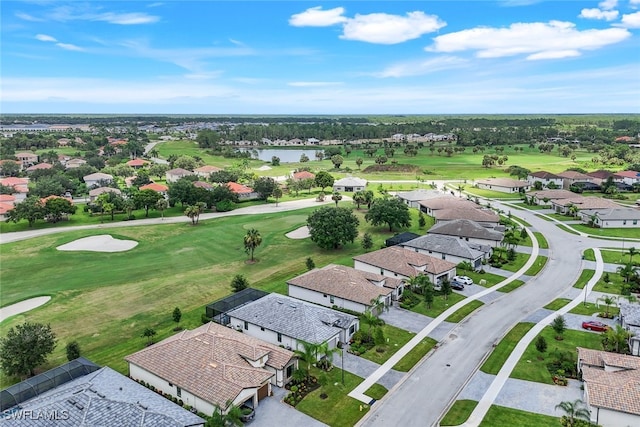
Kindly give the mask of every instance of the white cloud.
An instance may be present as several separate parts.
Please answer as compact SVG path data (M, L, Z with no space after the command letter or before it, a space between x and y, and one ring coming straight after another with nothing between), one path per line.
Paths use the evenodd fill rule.
M638 5L640 5L640 0L630 0L629 3L629 4L633 6Z
M161 17L140 12L123 13L107 12L99 12L98 9L87 3L71 4L56 7L46 14L47 18L60 22L77 21L84 21L105 22L118 25L134 25L155 23L159 21Z
M37 34L35 37L37 40L45 42L57 42L57 39L49 35L41 34Z
M45 20L33 16L23 12L17 12L16 11L15 16L23 20L29 21L32 22L41 22Z
M616 8L618 4L618 0L603 0L598 4L599 8L603 9L604 10L610 10Z
M293 26L300 27L310 26L313 27L322 27L329 26L345 22L347 18L343 16L345 9L342 7L326 10L322 10L321 6L310 8L301 13L292 15L288 23Z
M84 51L84 49L76 45L71 44L67 43L56 43L56 46L66 50L77 51Z
M609 28L601 30L593 29L580 31L575 28L575 24L569 22L551 21L547 23L515 23L506 28L478 27L435 37L433 45L425 49L429 51L442 52L454 52L470 50L477 51L476 56L482 58L490 58L512 56L522 54L529 54L528 59L559 58L564 53L568 56L575 56L576 52L580 53L584 50L595 50L611 44L617 43L631 36L630 32L622 28Z
M581 18L590 19L594 19L610 21L614 20L618 17L619 13L617 10L613 10L607 11L596 8L592 8L590 9L582 9L582 10L579 16Z
M444 70L463 67L469 62L467 60L453 56L444 56L420 61L411 61L394 64L379 72L372 74L376 77L385 78L393 77L392 78L423 75Z
M299 81L297 82L290 82L289 81L288 86L299 87L317 87L336 86L344 84L341 82L309 82Z
M102 21L107 22L112 24L125 25L133 25L154 23L159 21L161 19L157 16L149 15L145 13L124 13L120 14L116 13L106 13L102 14L99 14L89 20L98 21Z
M428 15L420 11L408 12L405 16L391 15L383 13L377 13L365 15L361 15L357 14L353 19L349 19L345 24L343 33L340 38L348 40L354 40L380 44L395 44L418 38L424 34L434 32L447 25L435 15Z
M640 12L634 12L634 13L622 15L621 24L621 26L628 28L640 28Z

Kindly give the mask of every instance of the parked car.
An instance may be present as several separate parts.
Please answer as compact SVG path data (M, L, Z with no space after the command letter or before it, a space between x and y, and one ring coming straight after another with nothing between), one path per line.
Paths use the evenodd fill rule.
M609 329L609 326L601 322L597 321L585 321L583 322L582 323L582 328L592 331L603 332Z
M454 276L452 282L454 283L458 283L464 285L471 285L473 284L473 280L470 278L466 276Z
M464 289L464 285L461 283L454 281L455 282L451 282L451 288L455 290L462 290Z

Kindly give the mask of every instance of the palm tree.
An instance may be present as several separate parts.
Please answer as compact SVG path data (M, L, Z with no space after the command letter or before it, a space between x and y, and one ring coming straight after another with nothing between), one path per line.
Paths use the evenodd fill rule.
M603 346L606 351L611 351L624 354L627 348L629 338L631 337L631 333L623 327L618 324L611 328L607 329L604 334L603 341L602 339Z
M299 341L302 346L302 350L298 349L295 350L294 353L299 359L307 364L307 372L309 372L313 363L317 361L317 356L320 345L315 344L303 341Z
M342 198L342 194L341 196L338 192L334 192L332 196L332 199L335 203L337 208L339 202Z
M317 351L322 357L326 361L327 369L331 366L333 359L333 355L338 352L340 352L340 349L338 347L330 348L328 342L326 341L318 345Z
M251 255L251 261L254 261L254 251L262 242L262 238L258 230L251 228L244 237L244 243L245 251Z
M616 301L613 296L606 295L602 297L601 297L596 300L596 306L598 306L598 302L601 301L605 304L606 307L605 312L605 317L609 319L609 312L610 306L617 302Z
M590 411L584 406L584 402L579 399L572 402L568 401L564 401L557 405L556 405L555 409L562 409L565 413L569 421L568 426L573 427L576 423L576 419L581 419L590 420Z
M629 263L632 264L632 262L634 255L636 255L640 252L634 247L630 247L628 250L628 251L630 258Z
M355 192L352 198L357 207L357 209L360 209L360 205L366 203L366 198L363 190Z
M166 210L168 206L168 202L166 199L162 198L156 202L156 210L160 211L161 213L161 217L163 220L164 216L164 210Z
M213 413L205 425L205 427L243 427L242 417L244 414L242 409L228 401L227 404L227 409L226 413L217 405L216 405Z
M638 268L633 265L634 264L628 263L623 266L619 267L618 267L617 271L624 280L625 283L629 283L633 277L637 276L638 274Z

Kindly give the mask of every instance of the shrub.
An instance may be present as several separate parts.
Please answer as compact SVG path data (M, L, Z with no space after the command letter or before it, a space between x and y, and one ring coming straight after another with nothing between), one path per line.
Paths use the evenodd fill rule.
M216 203L215 207L217 212L226 212L230 211L234 209L234 203L228 200L224 200L217 203Z

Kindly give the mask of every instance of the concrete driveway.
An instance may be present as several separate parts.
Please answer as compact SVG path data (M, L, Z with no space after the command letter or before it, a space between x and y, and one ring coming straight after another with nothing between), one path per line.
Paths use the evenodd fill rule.
M285 388L273 387L274 395L262 400L256 410L254 419L245 425L252 427L296 426L315 427L321 427L326 425L315 419L299 411L282 401L288 392Z

